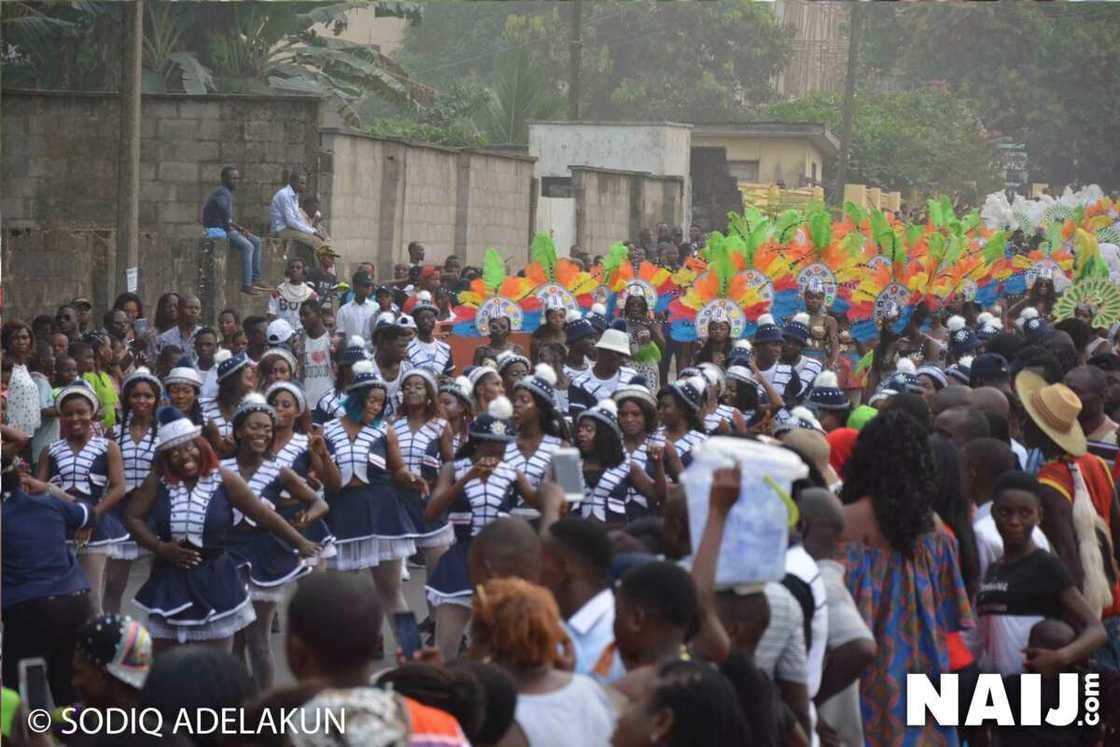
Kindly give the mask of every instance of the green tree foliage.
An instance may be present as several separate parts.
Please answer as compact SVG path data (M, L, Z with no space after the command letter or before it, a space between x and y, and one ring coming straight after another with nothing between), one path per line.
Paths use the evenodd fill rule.
M872 93L861 90L857 95L850 157L849 182L875 184L890 189L916 189L937 191L976 190L981 194L999 187L994 148L982 127L974 104L961 96L947 95L936 87L930 85L899 93ZM799 101L775 104L757 112L757 120L791 122L822 122L838 133L841 123L841 96L816 95Z
M518 48L506 53L499 62L488 103L478 117L484 131L491 143L524 144L528 143L528 124L530 120L550 120L562 116L566 109L566 101L563 97L549 91L546 71L542 64L535 61L526 48Z
M1027 144L1033 180L1062 184L1075 181L1096 182L1109 187L1120 186L1120 154L1116 147L1115 123L1120 119L1120 96L1116 96L1120 54L1120 9L1111 3L1063 3L1007 2L999 3L868 3L866 34L860 51L867 63L866 76L890 82L895 88L904 89L932 81L943 81L948 91L973 99L988 131Z
M704 120L734 119L743 107L769 101L773 96L771 83L789 49L788 35L776 22L771 6L743 0L711 0L707 2L660 2L656 0L620 0L583 4L580 114L583 119ZM409 29L399 60L419 79L438 88L452 81L471 80L498 90L503 68L513 52L522 53L542 67L541 84L548 94L567 96L570 13L574 4L526 0L426 3L423 21Z

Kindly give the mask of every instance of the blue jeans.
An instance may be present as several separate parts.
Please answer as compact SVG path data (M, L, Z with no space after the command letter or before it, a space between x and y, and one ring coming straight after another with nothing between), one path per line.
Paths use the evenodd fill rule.
M250 286L253 282L264 278L261 269L261 239L256 236L246 236L236 231L230 230L228 234L228 239L231 245L238 249L241 255L243 286Z

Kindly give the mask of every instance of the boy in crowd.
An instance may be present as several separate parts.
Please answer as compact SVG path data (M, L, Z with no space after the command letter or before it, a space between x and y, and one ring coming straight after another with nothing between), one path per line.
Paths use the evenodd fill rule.
M305 270L303 260L298 258L290 258L287 263L286 270L286 280L278 286L271 296L268 305L268 313L271 318L277 318L285 320L295 331L302 329L300 318L300 307L307 300L318 300L318 296L313 288L305 282Z

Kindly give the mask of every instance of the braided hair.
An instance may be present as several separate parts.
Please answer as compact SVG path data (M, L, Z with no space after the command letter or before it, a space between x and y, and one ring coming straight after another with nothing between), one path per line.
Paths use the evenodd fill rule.
M151 389L155 399L151 421L150 430L154 440L158 433L158 420L154 414L160 405L160 392L154 389L151 382L139 379L130 383L130 385L122 389L120 400L121 404L121 417L119 427L123 438L129 438L130 418L131 414L130 395L132 390L138 385L142 384L147 386ZM196 396L195 408L200 410Z
M873 418L861 431L849 460L845 463L845 480L840 499L848 505L868 495L871 499L874 515L884 535L892 547L908 559L912 558L918 536L932 529L932 513L935 471L928 433L906 412L890 410ZM883 469L883 465L890 465L891 469Z

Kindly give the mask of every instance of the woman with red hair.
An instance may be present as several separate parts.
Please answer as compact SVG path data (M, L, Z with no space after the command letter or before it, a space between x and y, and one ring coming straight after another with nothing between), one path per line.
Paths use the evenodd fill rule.
M159 648L167 648L175 643L206 642L229 648L233 635L255 620L252 604L236 560L226 550L226 537L231 528L234 508L297 550L305 558L314 557L319 549L255 495L238 475L223 467L198 426L173 407L163 407L158 414L158 466L134 495L124 520L133 538L155 556L149 578L136 594L136 605L148 612L148 627Z

